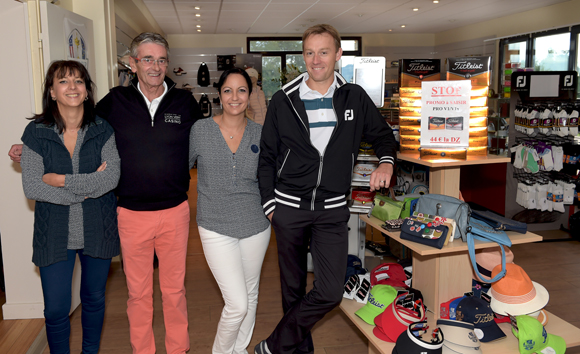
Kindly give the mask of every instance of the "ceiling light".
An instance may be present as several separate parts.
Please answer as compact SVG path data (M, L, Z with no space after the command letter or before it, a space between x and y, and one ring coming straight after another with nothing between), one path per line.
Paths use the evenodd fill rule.
M197 28L201 28L201 25L196 25Z
M202 15L200 14L195 14L196 17L200 17Z
M197 32L201 32L201 29L198 29Z
M438 4L439 2L439 0L433 0L433 3Z
M195 10L199 10L202 9L198 6L195 6L194 8Z
M394 31L391 29L389 29L389 32Z
M418 9L420 8L413 8L413 12L414 10L415 12L420 10Z
M405 28L407 26L405 25L401 25L402 28Z

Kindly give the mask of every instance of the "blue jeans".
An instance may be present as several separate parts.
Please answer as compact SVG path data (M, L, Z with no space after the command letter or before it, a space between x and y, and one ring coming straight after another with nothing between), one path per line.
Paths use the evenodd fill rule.
M81 284L80 295L82 307L82 314L81 318L83 331L83 339L82 348L83 354L97 353L99 349L105 309L105 290L111 259L100 259L84 255L82 250L67 250L67 260L44 267L39 267L45 306L44 312L47 338L51 354L70 353L69 339L70 335L70 325L69 314L71 307L71 282L77 252L81 263Z

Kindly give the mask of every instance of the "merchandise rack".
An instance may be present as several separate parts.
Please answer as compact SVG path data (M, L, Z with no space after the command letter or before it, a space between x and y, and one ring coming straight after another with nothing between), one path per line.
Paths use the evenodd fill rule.
M439 307L441 303L470 291L472 287L472 268L468 253L467 243L457 239L440 249L400 239L400 232L390 232L381 228L383 222L371 216L361 215L360 219L381 232L413 250L413 287L420 290L423 296L425 305L430 311L429 319L431 328L436 328L435 320L439 318ZM429 187L430 193L459 197L460 167L466 165L504 163L510 162L510 158L495 155L481 156L468 156L466 160L420 159L417 154L398 154L398 159L408 161L429 167ZM362 305L353 300L343 299L340 307L347 316L368 339L368 354L385 353L391 354L394 344L382 341L375 337L372 332L373 328L354 314ZM550 322L545 329L550 333L564 337L568 347L580 345L580 329L549 313ZM509 324L501 324L501 328L507 334L507 338L491 343L482 344L482 351L492 353L518 353L517 339L510 333ZM512 244L521 244L542 241L542 237L530 232L523 234L508 232ZM475 249L494 247L496 243L489 243L475 240Z

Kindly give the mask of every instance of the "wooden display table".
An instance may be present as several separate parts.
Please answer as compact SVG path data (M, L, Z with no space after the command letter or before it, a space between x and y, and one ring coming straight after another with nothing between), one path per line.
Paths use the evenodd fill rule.
M353 300L343 299L341 303L340 307L347 316L368 339L368 354L375 354L381 353L386 354L391 354L395 344L383 341L377 338L373 333L374 326L371 326L354 314L363 305ZM580 329L566 322L553 314L548 313L549 322L545 328L548 333L560 336L565 340L568 348L580 345ZM508 323L501 323L500 327L506 335L506 338L488 343L482 343L481 347L482 353L499 354L513 354L518 353L518 340L511 332L511 325ZM428 318L429 332L436 327L436 319L430 311L427 315Z
M468 253L467 243L457 239L440 249L400 239L399 232L389 232L380 226L384 223L372 216L360 215L360 219L376 229L407 247L413 251L413 287L421 291L424 299L424 303L430 311L428 315L430 328L435 328L436 321L439 317L439 308L441 303L470 291L472 287L472 268ZM465 165L503 163L509 162L510 158L492 155L488 156L471 156L466 160L449 160L437 159L421 160L417 154L399 154L397 158L430 167L429 174L430 181L429 185L430 193L437 194L443 194L455 197L459 197L460 166ZM362 305L353 300L343 299L340 307L350 319L369 340L369 354L383 353L391 354L394 344L377 339L372 332L373 326L368 325L354 314ZM580 345L580 330L554 315L549 314L549 322L545 329L550 333L564 337L568 347ZM510 324L500 324L501 329L507 334L507 338L490 343L482 344L482 352L487 353L518 353L517 339L511 334ZM525 234L507 232L513 244L519 244L542 241L542 237L529 232ZM475 249L495 247L497 243L485 242L475 240Z
M469 258L467 242L457 239L440 249L406 240L399 239L400 232L390 232L381 227L383 222L372 216L360 215L360 219L413 251L412 263L413 269L413 287L421 291L423 295L425 306L434 312L436 317L439 318L439 307L441 303L470 291L472 287L472 266ZM543 237L529 232L525 234L507 232L513 245L541 241ZM475 249L495 247L497 243L475 240Z

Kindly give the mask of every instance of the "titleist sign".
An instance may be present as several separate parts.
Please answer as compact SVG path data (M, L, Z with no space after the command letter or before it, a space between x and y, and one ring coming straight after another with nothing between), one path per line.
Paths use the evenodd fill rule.
M360 61L362 63L379 63L379 60L378 59L370 58L361 58Z
M469 70L471 69L475 70L479 69L483 69L484 67L483 63L478 63L464 62L458 61L460 62L456 62L451 70Z
M400 67L401 82L400 84L401 88L410 87L414 87L421 88L421 81L427 81L440 80L441 62L439 59L402 59Z
M451 58L448 59L448 63L447 80L471 80L472 87L480 87L489 86L491 78L491 56L484 56L482 57L473 57Z
M413 63L409 64L409 70L407 71L432 71L436 68L435 67L434 65L427 65L420 63Z

